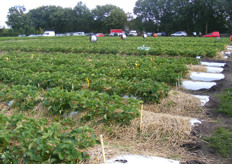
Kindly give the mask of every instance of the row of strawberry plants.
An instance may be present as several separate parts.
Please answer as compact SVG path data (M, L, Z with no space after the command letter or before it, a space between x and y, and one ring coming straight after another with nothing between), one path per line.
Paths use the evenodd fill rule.
M14 85L10 87L6 85L0 84L0 97L2 101L6 102L10 102L10 106L14 108L18 108L20 110L25 110L34 109L40 102L43 106L43 108L47 108L51 114L62 115L67 114L74 111L79 113L77 114L81 116L81 121L93 121L97 120L106 124L130 124L130 121L139 116L139 110L138 110L140 102L142 101L130 98L126 99L121 97L117 95L109 95L105 93L100 93L96 91L83 90L77 91L68 91L58 87L47 90L38 89L37 87L29 85Z
M1 76L2 74L1 80L5 83L10 83L16 85L16 84L25 85L31 85L41 87L45 89L54 87L59 86L69 91L74 90L79 90L84 89L95 90L101 92L105 92L111 95L116 94L122 96L127 95L132 96L136 96L146 101L154 101L158 102L159 100L167 95L169 88L165 83L161 82L155 82L149 78L139 81L135 79L133 80L124 79L106 78L90 79L90 83L88 87L88 82L84 81L79 81L69 77L71 75L60 75L60 73L50 75L52 74L48 72L38 74L35 76L27 71L24 72L20 71L13 71L8 69L1 69Z
M67 119L59 123L55 122L51 124L45 119L34 119L28 118L22 115L5 116L2 114L0 114L0 163L8 164L9 163L17 163L20 161L23 163L70 163L74 164L89 159L89 155L84 151L89 147L91 147L98 143L97 139L93 132L93 129L86 126L73 129L72 130L70 126L66 125L66 120L70 123L70 120Z
M133 95L141 98L146 101L158 101L167 94L168 88L165 83L175 85L179 78L180 78L186 74L188 70L185 64L196 63L198 62L194 59L186 58L177 58L143 57L125 57L117 55L88 55L84 54L80 55L72 54L32 54L22 53L18 54L10 53L9 54L0 56L3 60L0 63L0 72L1 76L0 80L7 83L26 85L32 85L46 89L47 88L52 88L58 86L68 90L79 90L83 88L87 88L91 90L96 90L100 92L106 92L111 95L116 93L121 96L126 95Z
M157 55L180 56L190 56L188 57L203 56L212 57L216 55L216 52L221 51L228 42L225 38L221 38L221 42L214 43L215 39L209 38L148 38L145 40L139 37L133 38L129 38L124 41L117 38L99 38L99 41L96 43L90 43L87 37L64 37L60 38L47 38L18 40L4 41L0 41L0 50L5 51L10 51L17 50L30 52L34 51L41 52L64 52L68 53L72 52L77 53L99 53L103 54L107 53L116 54L139 55ZM138 48L144 45L152 48L148 51L137 50L137 46Z

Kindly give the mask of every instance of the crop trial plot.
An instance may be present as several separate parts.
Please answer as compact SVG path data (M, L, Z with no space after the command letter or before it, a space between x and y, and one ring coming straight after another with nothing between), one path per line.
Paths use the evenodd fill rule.
M216 56L217 52L222 51L228 42L222 38L216 45L213 39L195 38L148 38L144 40L139 37L127 38L123 41L118 38L100 38L95 42L90 42L88 37L77 37L60 37L32 39L28 38L0 38L0 91L1 109L0 118L2 122L0 126L4 133L3 137L4 146L0 152L0 159L7 163L14 162L18 160L33 162L75 163L82 162L90 163L94 161L103 162L99 147L99 134L105 136L106 150L114 151L113 156L122 151L128 154L147 154L152 155L157 149L157 154L172 160L174 156L179 156L185 160L189 159L183 155L180 145L191 139L190 133L193 128L190 123L194 115L201 117L201 101L194 96L182 94L176 90L180 84L182 79L189 71L188 65L200 64L196 56L206 57L210 58ZM137 50L142 45L151 48L148 50ZM108 159L111 159L112 154L106 154ZM211 68L211 71L221 72ZM211 82L212 86L217 83ZM182 85L186 84L185 80ZM209 86L208 82L205 86Z

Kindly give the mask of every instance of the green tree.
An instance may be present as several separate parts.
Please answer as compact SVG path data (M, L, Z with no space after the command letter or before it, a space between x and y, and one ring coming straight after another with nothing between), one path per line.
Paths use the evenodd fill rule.
M228 9L228 12L225 12L225 5L223 5L222 1L218 0L138 0L134 9L134 13L137 15L137 19L140 19L140 21L143 25L145 29L152 26L157 27L157 31L165 31L170 33L181 30L182 31L186 31L191 34L194 31L200 31L206 33L213 31L218 31L223 32L228 30L228 23L227 19L230 18L227 14L232 9ZM230 0L224 0L226 5Z
M228 20L228 27L229 25L228 32L232 33L232 0L222 0L221 2L225 11L227 22Z
M197 29L201 29L206 35L209 32L214 31L218 31L222 32L226 31L226 18L225 11L223 5L220 0L194 0L192 1L193 5L195 18L196 22L194 25L197 26Z
M49 13L50 7L48 6L44 6L34 9L30 10L28 13L29 16L33 26L37 31L40 27L45 30L46 30L50 28L50 21L49 16L50 18L50 11Z
M4 27L1 29L0 36L5 36L3 37L8 36L17 36L19 33L10 28L6 28Z
M32 23L32 25L36 30L40 30L38 29L41 28L44 30L53 30L58 33L63 32L73 31L75 27L74 25L75 21L75 12L70 8L65 8L53 6L43 6L29 11L28 14Z
M175 12L173 5L173 0L138 0L134 8L134 14L136 14L138 18L137 18L138 20L139 18L144 25L146 31L147 25L151 26L148 28L154 28L158 26L159 25L160 27L158 28L162 31L171 31L172 26L173 22L173 15Z
M109 32L109 28L116 28L114 25L118 27L122 27L119 21L122 21L122 19L125 26L126 20L126 15L124 11L118 7L113 5L107 5L109 4L102 6L96 6L96 8L92 10L92 11L94 18L94 28L95 32L102 32L107 33ZM117 21L114 19L117 18L117 17L121 20ZM110 25L110 27L106 24L109 23Z
M126 23L127 17L125 13L122 9L118 8L114 9L113 9L110 14L106 19L105 22L105 26L106 26L108 31L110 31L110 29L124 29L124 27Z
M93 18L93 14L91 12L85 4L84 5L82 1L78 2L76 6L74 7L75 17L76 17L75 22L75 30L77 31L81 31L88 32L92 31Z
M75 31L75 20L76 22L75 11L71 8L64 8L63 10L64 12L62 24L63 27L61 32L70 32Z
M28 22L27 17L25 13L26 9L24 6L15 6L10 8L9 7L9 12L8 12L6 24L10 27L15 31L20 33L24 33L26 32L28 28L27 24Z

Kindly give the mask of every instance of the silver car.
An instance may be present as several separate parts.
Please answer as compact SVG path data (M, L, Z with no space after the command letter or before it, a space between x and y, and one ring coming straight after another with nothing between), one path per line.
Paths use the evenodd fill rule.
M85 36L85 33L83 32L75 32L74 31L73 36Z
M171 34L171 36L182 37L187 36L187 33L184 31L178 31L178 32Z

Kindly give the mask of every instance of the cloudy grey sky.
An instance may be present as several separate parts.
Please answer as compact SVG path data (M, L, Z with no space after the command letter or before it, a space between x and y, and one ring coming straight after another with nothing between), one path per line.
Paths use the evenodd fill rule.
M6 27L5 21L7 20L7 16L8 10L9 8L17 5L24 6L28 12L31 8L32 9L45 5L52 5L64 7L69 7L74 8L78 2L82 0L6 0L3 0L3 2L1 2L0 9L0 27L4 26ZM110 4L115 5L121 8L126 12L133 12L133 9L137 0L83 0L82 1L82 2L86 4L89 9L93 9L97 6L95 5L101 5Z

